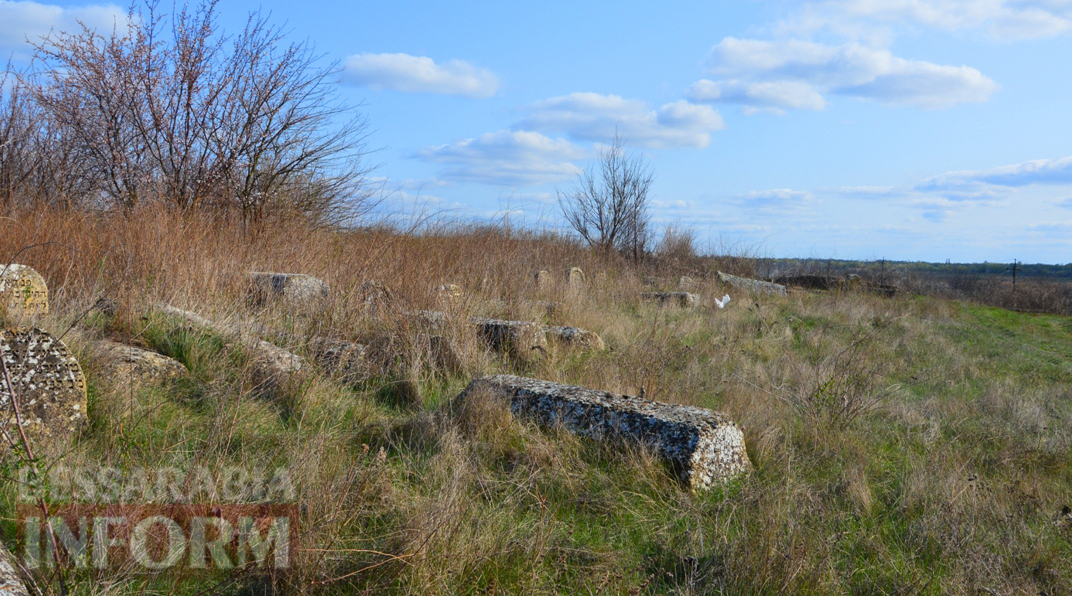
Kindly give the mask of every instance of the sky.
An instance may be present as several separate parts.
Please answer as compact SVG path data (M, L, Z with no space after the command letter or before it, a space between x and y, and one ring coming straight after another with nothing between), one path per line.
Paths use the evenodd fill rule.
M741 0L730 2L545 1L533 3L440 0L436 2L228 2L219 7L221 27L237 33L254 10L286 29L289 40L313 44L325 64L338 62L341 95L368 116L371 176L386 192L385 207L399 212L566 230L557 197L570 189L618 132L630 152L652 166L651 215L654 226L692 230L703 252L737 252L776 257L922 261L1072 263L1072 0ZM25 40L87 24L108 30L126 14L126 5L91 3L56 4L0 0L0 48L18 63L31 54Z

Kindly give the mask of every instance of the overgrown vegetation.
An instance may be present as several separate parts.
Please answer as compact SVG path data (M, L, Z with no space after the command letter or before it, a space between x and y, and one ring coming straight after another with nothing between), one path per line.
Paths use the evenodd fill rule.
M301 549L295 567L284 573L171 571L151 575L133 568L67 572L73 593L455 594L460 593L815 594L1068 594L1072 589L1072 412L1072 322L1057 315L1029 315L940 299L840 291L795 293L787 297L749 296L719 283L713 269L751 276L752 259L654 260L643 271L554 235L486 228L442 228L414 234L383 228L338 232L294 221L281 225L141 205L128 214L88 215L66 210L33 209L0 221L0 259L35 244L18 258L47 277L56 311L36 324L65 336L88 371L91 425L63 451L43 455L44 465L107 465L121 468L285 466L295 478L301 512ZM517 421L494 400L476 400L455 411L450 400L476 375L509 372L649 397L722 410L743 427L755 473L707 493L688 493L646 449L608 446ZM359 382L315 370L269 395L260 393L249 354L223 336L149 313L160 300L221 320L251 320L288 333L281 345L308 357L307 337L324 336L384 345L395 355ZM595 355L554 350L525 364L487 350L465 324L445 331L461 364L455 371L440 367L419 338L424 331L404 312L420 309L450 310L459 321L472 314L579 326L601 333L609 349ZM101 373L93 339L104 336L157 349L184 361L193 375L164 387L130 387ZM251 270L304 272L326 279L334 290L326 311L314 317L284 308L250 310L244 273ZM665 309L637 300L647 275L669 280L687 271L703 296L733 295L728 308ZM4 542L14 549L15 482L9 477L0 494ZM396 306L369 309L362 283L373 279L389 287ZM570 294L562 276L571 265L585 269L586 291ZM101 296L118 301L116 315L79 318ZM462 286L465 297L448 304L435 288L448 282ZM45 593L60 593L55 576L39 570L35 585ZM552 271L561 283L539 290L532 274ZM523 299L562 301L553 315Z

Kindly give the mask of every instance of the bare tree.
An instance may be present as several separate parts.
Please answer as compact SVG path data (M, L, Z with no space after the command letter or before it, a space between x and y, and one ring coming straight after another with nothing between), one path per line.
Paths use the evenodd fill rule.
M334 219L342 209L366 206L371 193L365 188L367 122L363 115L338 100L336 80L337 64L319 66L320 58L308 43L285 43L282 32L257 13L251 15L244 30L232 40L219 32L216 21L217 0L203 0L191 10L184 7L169 17L160 12L158 0L150 0L143 9L132 6L125 25L104 36L84 25L80 33L58 33L37 44L38 67L29 89L52 135L57 137L94 194L112 205L127 208L156 197L183 208L236 208L249 218L260 218L274 210L297 211L312 217Z
M617 133L611 145L600 151L596 166L591 166L580 176L577 184L567 192L558 192L559 205L568 223L590 246L605 251L618 250L637 262L642 258L650 241L649 190L654 177L651 169L640 155L626 153L623 139Z

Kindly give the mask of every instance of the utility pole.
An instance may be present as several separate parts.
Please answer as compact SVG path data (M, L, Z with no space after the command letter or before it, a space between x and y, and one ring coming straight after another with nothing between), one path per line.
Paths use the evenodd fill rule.
M1019 262L1015 258L1013 264L1006 270L1012 272L1012 291L1014 311L1018 307L1016 295L1016 274L1019 267Z

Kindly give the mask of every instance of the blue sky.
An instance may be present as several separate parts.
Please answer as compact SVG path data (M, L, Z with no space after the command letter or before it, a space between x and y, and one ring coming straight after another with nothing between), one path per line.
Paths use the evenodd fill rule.
M1072 262L1072 0L870 0L678 2L669 7L650 2L395 2L224 3L220 8L222 27L237 32L250 10L268 11L295 41L310 40L327 60L338 60L345 98L362 104L371 124L377 180L390 190L389 206L410 212L415 208L464 219L502 218L536 227L562 226L555 190L567 190L616 130L654 167L653 218L660 228L670 224L693 229L704 248L741 247L767 256L914 260ZM76 20L106 27L126 9L113 5L81 3L57 5L0 0L0 49L19 59L27 53L23 39L73 27Z

